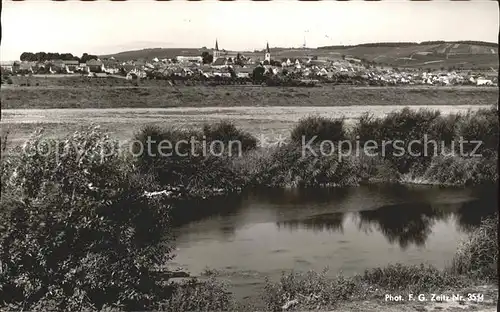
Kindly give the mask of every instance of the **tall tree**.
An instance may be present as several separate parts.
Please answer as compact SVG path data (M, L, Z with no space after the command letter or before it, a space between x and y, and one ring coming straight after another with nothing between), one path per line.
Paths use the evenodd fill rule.
M208 64L213 62L213 55L206 51L202 52L202 56L201 54L203 60L203 64Z

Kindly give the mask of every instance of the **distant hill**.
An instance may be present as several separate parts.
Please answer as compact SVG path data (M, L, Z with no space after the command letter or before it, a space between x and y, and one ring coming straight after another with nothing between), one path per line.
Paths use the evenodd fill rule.
M419 43L411 42L399 42L371 43L348 46L326 46L315 49L301 48L271 48L272 58L291 58L312 57L316 56L334 58L350 57L395 67L438 68L460 67L465 69L474 68L498 68L498 43L475 41L456 41L452 42L438 41L428 41ZM127 51L109 55L104 55L100 57L114 57L119 60L166 58L172 58L179 55L192 56L199 56L205 51L211 51L211 49L177 48L155 48L131 51ZM246 56L263 58L264 50L251 52L240 51ZM239 51L228 51L233 55Z
M205 49L183 48L149 48L147 49L137 50L120 52L120 53L106 55L102 55L99 57L103 58L108 57L106 58L114 57L115 59L122 60L147 59L150 60L156 57L159 58L172 58L179 55L192 56L199 56L204 51L209 51Z

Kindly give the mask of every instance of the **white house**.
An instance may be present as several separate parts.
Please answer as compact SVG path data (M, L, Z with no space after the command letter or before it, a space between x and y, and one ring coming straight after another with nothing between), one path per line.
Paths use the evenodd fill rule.
M176 59L179 63L184 62L192 62L201 63L203 60L202 56L177 56Z
M488 86L493 85L493 82L491 80L483 78L478 78L476 81L476 85L478 86L482 86L484 85Z

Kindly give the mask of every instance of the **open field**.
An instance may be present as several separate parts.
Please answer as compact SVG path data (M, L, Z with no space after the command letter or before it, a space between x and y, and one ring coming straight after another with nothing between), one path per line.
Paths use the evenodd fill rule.
M367 111L367 107L363 105L328 107L300 106L276 106L256 108L252 106L228 107L194 107L150 108L108 108L96 109L92 108L80 109L6 109L2 110L0 123L2 132L9 131L9 140L15 145L28 138L31 133L37 129L42 128L49 137L58 137L73 132L90 123L95 123L107 130L116 138L122 141L128 140L145 125L171 126L186 128L198 128L207 123L214 123L221 120L229 120L242 129L258 137L263 134L271 140L275 139L280 135L288 137L292 128L301 117L312 115L319 115L327 117L345 117L348 124L354 121L362 114ZM431 105L426 107L432 109L438 109L445 114L463 112L472 109L487 108L489 105ZM396 105L373 105L369 110L376 116L381 116L404 107ZM417 109L419 106L408 106Z
M312 88L244 86L169 86L166 81L145 81L138 86L133 86L127 81L113 78L88 80L84 78L66 79L51 79L37 78L39 86L22 87L18 86L2 86L1 103L2 109L37 108L140 108L197 107L272 106L344 106L361 105L365 106L380 105L492 105L497 103L498 89L494 87L463 86L457 87L416 86L402 87L362 87L326 85Z
M94 79L73 76L61 78L49 77L14 77L14 85L2 86L1 98L2 112L1 131L9 131L9 138L14 142L26 139L36 128L43 127L49 136L57 136L71 132L86 124L97 123L121 140L127 140L145 124L199 127L205 123L225 119L232 119L237 126L256 135L288 135L293 124L305 115L322 115L332 117L345 117L349 120L357 118L366 110L379 115L407 106L439 109L444 113L463 111L472 108L488 107L497 103L498 88L472 86L450 87L423 86L401 87L363 87L326 85L321 87L309 88L246 86L169 86L166 81L147 80L135 87L128 81L116 78ZM24 79L30 81L31 87L17 86Z

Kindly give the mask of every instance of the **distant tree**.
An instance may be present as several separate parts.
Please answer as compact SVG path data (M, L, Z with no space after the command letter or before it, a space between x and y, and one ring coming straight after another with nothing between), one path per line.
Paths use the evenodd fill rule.
M272 60L268 63L270 63L270 65L278 67L282 67L282 66L281 62L274 60Z
M90 60L94 59L95 60L99 59L98 58L96 55L92 55L85 53L84 52L81 58L80 57L80 62L85 63Z
M259 66L254 69L252 73L252 78L254 81L259 83L263 81L264 79L264 75L265 71L264 67Z
M203 62L203 64L209 64L213 62L213 55L206 51L204 51L201 56L202 56Z
M70 53L64 53L60 55L61 59L64 60L73 60L74 58L74 56Z
M266 65L270 65L270 62L268 60L264 60L263 64Z
M34 53L28 52L23 52L20 56L20 60L23 61L35 61L36 59L36 57Z
M234 67L228 67L228 69L232 79L236 79L237 77L237 75L234 69L232 68Z
M43 52L39 52L35 54L36 56L36 61L41 62L43 62L47 60L47 53Z
M236 57L235 64L240 66L244 66L245 64L245 62L243 58L239 52Z

